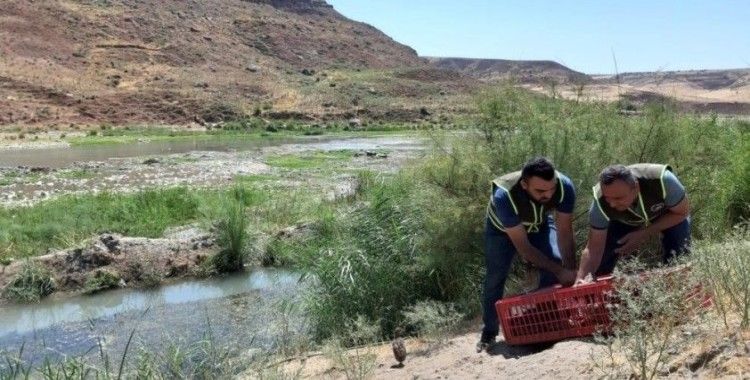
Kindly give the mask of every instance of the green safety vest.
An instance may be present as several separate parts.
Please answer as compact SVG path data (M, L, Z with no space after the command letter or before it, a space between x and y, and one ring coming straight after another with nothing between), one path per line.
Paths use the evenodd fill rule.
M666 172L673 170L667 165L642 163L627 166L635 176L638 182L640 190L635 202L635 206L623 211L617 210L609 206L602 194L599 182L593 188L594 198L597 206L608 221L615 220L631 226L647 226L655 220L666 213L668 209L665 204L666 194L666 188L663 179Z
M497 190L501 189L507 193L515 214L518 215L527 232L538 232L541 224L546 222L546 217L550 210L557 208L564 198L565 194L564 188L557 171L555 177L558 185L549 204L545 206L534 201L521 186L521 171L516 171L497 178L492 181L492 191L486 213L488 219L494 227L500 231L505 231L505 229L496 213L496 208L494 202L494 195Z

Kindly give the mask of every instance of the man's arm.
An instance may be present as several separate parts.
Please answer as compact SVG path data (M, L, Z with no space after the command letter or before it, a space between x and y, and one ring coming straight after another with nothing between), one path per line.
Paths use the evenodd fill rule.
M587 246L583 251L581 258L581 262L576 279L576 281L586 278L589 274L594 275L599 267L602 259L606 243L607 233L608 229L602 229L590 228L589 231Z
M651 224L645 228L634 231L626 235L617 242L622 245L614 251L621 255L626 255L630 253L646 240L649 236L657 234L664 230L674 226L682 222L689 216L690 210L689 203L686 196L681 201L674 206L667 209L667 213L658 218Z
M572 270L576 270L575 251L575 245L573 233L572 221L573 217L571 213L556 212L555 221L557 232L558 244L562 259L563 267Z
M506 233L509 237L522 258L534 265L536 267L552 273L557 277L561 284L567 286L572 285L575 280L575 272L564 268L546 257L536 248L529 242L527 234L522 224L514 227L506 229Z
M685 220L689 216L690 210L688 198L684 197L676 206L667 209L667 213L657 219L650 225L646 229L648 235L653 235L678 224Z

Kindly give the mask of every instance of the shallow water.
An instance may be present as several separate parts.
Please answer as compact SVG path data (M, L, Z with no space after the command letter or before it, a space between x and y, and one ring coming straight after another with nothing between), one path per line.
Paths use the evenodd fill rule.
M272 269L261 270L213 279L186 281L151 290L123 289L65 299L57 298L47 299L37 304L15 305L0 308L0 349L17 353L23 344L25 359L37 363L47 357L56 358L86 354L98 356L98 343L104 340L111 355L119 355L132 331L136 347L146 347L160 352L169 344L187 345L205 339L207 333L221 346L229 347L236 352L253 347L267 349L273 346L279 331L290 331L294 334L305 334L306 326L299 310L289 305L299 305L299 290L302 286L300 275L289 271Z

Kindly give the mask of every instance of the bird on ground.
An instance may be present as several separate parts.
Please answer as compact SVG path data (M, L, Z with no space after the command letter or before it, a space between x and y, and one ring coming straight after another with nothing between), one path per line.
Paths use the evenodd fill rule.
M407 353L404 340L401 336L403 335L401 328L397 328L394 333L394 338L391 344L394 356L398 364L393 366L393 368L401 368L404 366L403 361L406 359Z

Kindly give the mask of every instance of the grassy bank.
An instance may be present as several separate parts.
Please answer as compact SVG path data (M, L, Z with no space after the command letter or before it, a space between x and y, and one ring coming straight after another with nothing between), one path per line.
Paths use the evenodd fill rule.
M117 193L102 193L94 195L72 195L64 196L32 206L7 209L0 208L0 258L6 260L11 257L17 259L39 255L54 249L73 247L99 233L110 232L131 236L160 237L168 227L179 226L196 222L209 226L211 222L222 216L221 211L225 200L232 197L233 190L199 190L182 187L163 189L154 189L131 194ZM243 201L249 208L245 217L255 216L253 222L268 232L293 224L302 219L316 217L319 198L306 196L303 191L271 186L254 187L240 178L239 183L243 193Z

